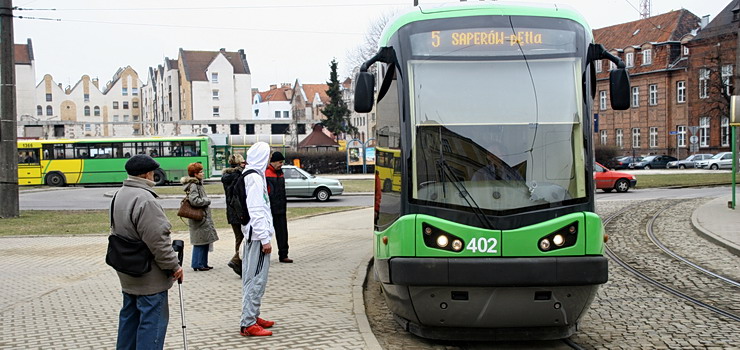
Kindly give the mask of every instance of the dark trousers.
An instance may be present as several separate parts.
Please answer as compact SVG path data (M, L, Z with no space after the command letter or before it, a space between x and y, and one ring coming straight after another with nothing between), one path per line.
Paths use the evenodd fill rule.
M279 259L283 259L288 257L289 244L288 243L287 214L273 214L273 224L275 229L275 233L278 247L278 253Z
M232 229L234 233L236 241L235 244L235 254L232 258L231 261L241 266L241 260L239 257L239 249L244 238L244 235L240 224L231 224Z

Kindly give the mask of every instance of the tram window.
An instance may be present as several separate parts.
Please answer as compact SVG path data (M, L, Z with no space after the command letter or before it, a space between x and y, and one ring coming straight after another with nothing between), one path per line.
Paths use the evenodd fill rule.
M398 219L400 215L398 204L400 195L398 187L402 184L403 173L402 160L398 158L402 154L401 145L400 110L398 92L399 76L395 74L386 74L383 80L392 79L389 88L383 99L377 101L376 111L377 125L384 125L376 130L376 146L390 149L395 152L385 152L380 161L385 165L386 169L381 166L376 165L378 179L385 190L375 200L381 202L376 205L378 212L375 216L375 225L377 230L383 230ZM389 199L395 197L399 199Z

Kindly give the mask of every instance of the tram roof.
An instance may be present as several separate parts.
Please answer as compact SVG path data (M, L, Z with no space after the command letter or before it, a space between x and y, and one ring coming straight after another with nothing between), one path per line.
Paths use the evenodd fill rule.
M419 5L399 14L389 22L384 31L379 42L380 46L386 46L392 35L396 33L400 28L410 23L424 20L448 18L491 15L506 16L534 16L570 19L582 25L588 33L593 32L583 16L570 6L555 3L549 4L502 2L461 2L438 5Z

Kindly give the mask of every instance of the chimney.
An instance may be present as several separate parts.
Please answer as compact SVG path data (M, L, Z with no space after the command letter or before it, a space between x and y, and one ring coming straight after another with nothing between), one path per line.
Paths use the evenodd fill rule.
M700 22L700 26L702 29L706 27L709 24L710 20L710 15L706 15L702 17Z
M290 83L282 83L281 86L283 88L291 88L292 86L292 84Z
M276 89L277 87L277 85L275 84L271 84L270 86L270 90Z
M98 78L94 78L93 80L92 78L92 83L95 87L99 89L99 80Z
M225 53L226 52L225 48L220 48L220 50L218 50L222 53Z

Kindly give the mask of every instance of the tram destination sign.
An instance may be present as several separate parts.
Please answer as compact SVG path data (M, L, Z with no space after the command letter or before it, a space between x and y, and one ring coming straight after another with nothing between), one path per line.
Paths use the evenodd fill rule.
M514 30L510 28L474 28L443 30L435 30L411 35L412 54L419 56L435 56L439 55L452 56L505 56L518 55L522 53L529 55L560 54L576 52L576 33L572 31L540 28L518 28Z

